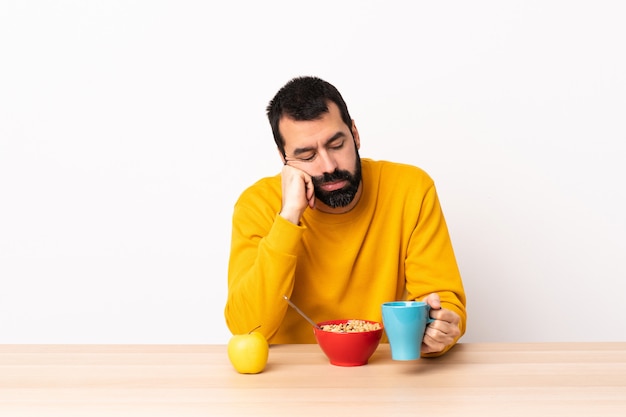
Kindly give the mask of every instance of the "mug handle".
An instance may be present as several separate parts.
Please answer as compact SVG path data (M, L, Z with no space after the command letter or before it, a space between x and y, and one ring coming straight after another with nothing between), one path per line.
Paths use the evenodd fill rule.
M426 324L427 326L431 323L435 321L435 319L430 316L430 312L431 308L430 305L426 304L427 312L427 319Z

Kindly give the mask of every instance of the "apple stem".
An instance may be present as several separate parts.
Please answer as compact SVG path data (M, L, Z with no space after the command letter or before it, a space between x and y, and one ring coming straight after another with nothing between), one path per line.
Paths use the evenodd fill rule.
M248 334L250 334L261 327L261 325L258 325L258 326L251 330L250 330Z

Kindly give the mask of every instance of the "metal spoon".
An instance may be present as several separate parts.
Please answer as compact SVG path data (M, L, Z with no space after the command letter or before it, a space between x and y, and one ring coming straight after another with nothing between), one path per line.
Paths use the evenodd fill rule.
M305 314L291 301L289 299L285 294L283 297L292 308L293 308L304 318L315 328L319 330L321 330L320 326L319 326L310 318Z

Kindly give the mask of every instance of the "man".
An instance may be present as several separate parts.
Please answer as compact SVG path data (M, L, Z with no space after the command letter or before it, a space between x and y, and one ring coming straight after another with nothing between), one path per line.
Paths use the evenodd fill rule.
M425 356L437 356L449 350L464 333L466 322L465 295L446 225L432 179L421 169L407 165L359 158L360 135L341 95L334 86L316 77L298 77L288 82L269 103L267 113L283 167L280 175L262 179L243 192L234 208L231 250L228 275L228 296L225 311L227 325L233 333L245 333L257 327L271 343L316 343L311 326L284 301L284 294L316 321L350 318L381 321L381 306L383 302L401 299L426 301L431 307L431 316L435 319L425 331L422 352Z

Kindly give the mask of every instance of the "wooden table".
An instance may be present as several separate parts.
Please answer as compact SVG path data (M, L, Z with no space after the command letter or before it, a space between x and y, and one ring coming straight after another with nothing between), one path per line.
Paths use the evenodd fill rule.
M350 416L517 416L534 417L557 416L626 416L626 343L460 344L441 358L406 362L391 361L388 344L381 344L367 366L347 368L330 365L317 345L284 345L271 347L268 366L262 374L241 376L230 366L224 345L0 345L0 417L35 416L172 416Z

